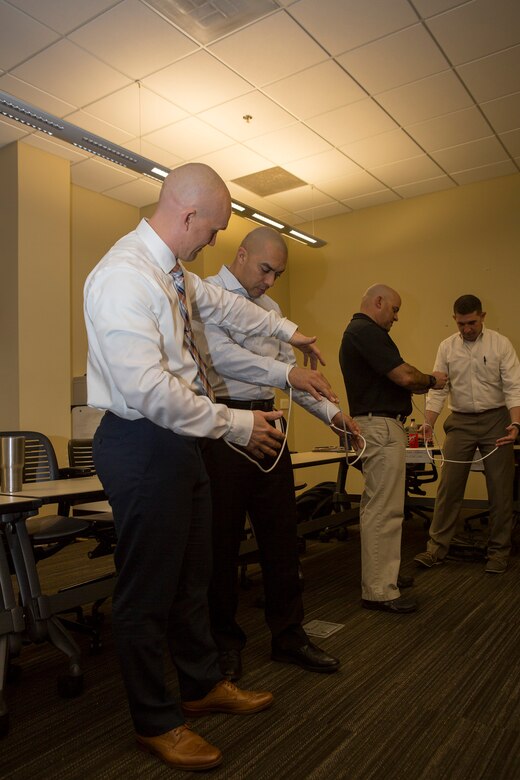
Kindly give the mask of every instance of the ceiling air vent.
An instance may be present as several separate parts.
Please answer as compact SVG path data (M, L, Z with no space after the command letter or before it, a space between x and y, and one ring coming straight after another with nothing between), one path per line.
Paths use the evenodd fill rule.
M201 44L208 44L276 10L280 10L280 5L274 0L145 0L146 5L159 13Z
M235 183L259 196L266 197L282 192L294 189L306 185L307 183L282 168L277 166L232 180Z

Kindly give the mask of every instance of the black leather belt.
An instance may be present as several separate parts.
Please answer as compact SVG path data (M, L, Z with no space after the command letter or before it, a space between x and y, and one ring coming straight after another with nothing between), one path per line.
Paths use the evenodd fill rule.
M274 407L274 399L262 400L261 399L255 400L245 400L233 399L221 397L217 397L215 402L224 404L230 408L250 410L272 411Z
M403 424L406 420L408 415L400 413L390 412L369 412L359 415L354 416L364 416L382 418L388 418L395 419Z

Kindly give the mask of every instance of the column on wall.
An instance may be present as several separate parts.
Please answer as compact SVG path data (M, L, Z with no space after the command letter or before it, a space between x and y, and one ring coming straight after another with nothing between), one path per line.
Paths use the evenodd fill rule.
M27 144L19 142L0 149L0 226L2 233L2 282L0 296L0 376L1 382L0 429L39 429L51 437L60 455L70 435L70 388L71 366L70 321L70 167L68 161L49 154Z

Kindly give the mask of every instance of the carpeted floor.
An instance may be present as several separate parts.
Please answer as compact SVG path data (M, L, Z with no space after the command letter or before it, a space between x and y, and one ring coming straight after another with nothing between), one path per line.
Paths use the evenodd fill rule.
M250 589L242 591L241 622L250 638L244 656L245 671L242 687L273 690L277 700L271 710L244 718L218 715L197 720L195 729L224 751L224 765L199 776L225 780L441 780L517 780L520 776L520 629L519 606L520 558L516 552L505 575L485 575L482 562L451 562L431 570L415 571L412 556L423 548L426 536L421 519L407 520L403 535L403 570L417 574L415 591L422 608L412 615L392 615L359 608L359 534L351 527L347 541L309 542L302 560L305 576L306 621L320 620L343 624L340 630L318 643L342 659L342 669L334 675L319 675L270 661L268 636L261 609L254 605L262 593L261 578L253 568ZM17 663L21 668L20 679L7 688L11 733L0 742L0 777L12 780L148 779L187 777L135 748L110 633L110 606L105 606L104 646L99 654L90 655L86 637L77 638L84 651L85 693L74 700L61 699L56 691L56 679L64 667L62 656L50 645L25 646ZM83 542L41 564L41 577L48 589L65 580L65 571L73 570L76 579L110 564L108 560L87 561Z

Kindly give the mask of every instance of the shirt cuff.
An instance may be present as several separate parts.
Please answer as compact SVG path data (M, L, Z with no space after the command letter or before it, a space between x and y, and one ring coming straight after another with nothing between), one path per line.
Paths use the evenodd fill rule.
M238 410L229 408L231 419L230 426L228 431L223 437L224 440L245 447L249 443L253 428L253 413L248 410Z

